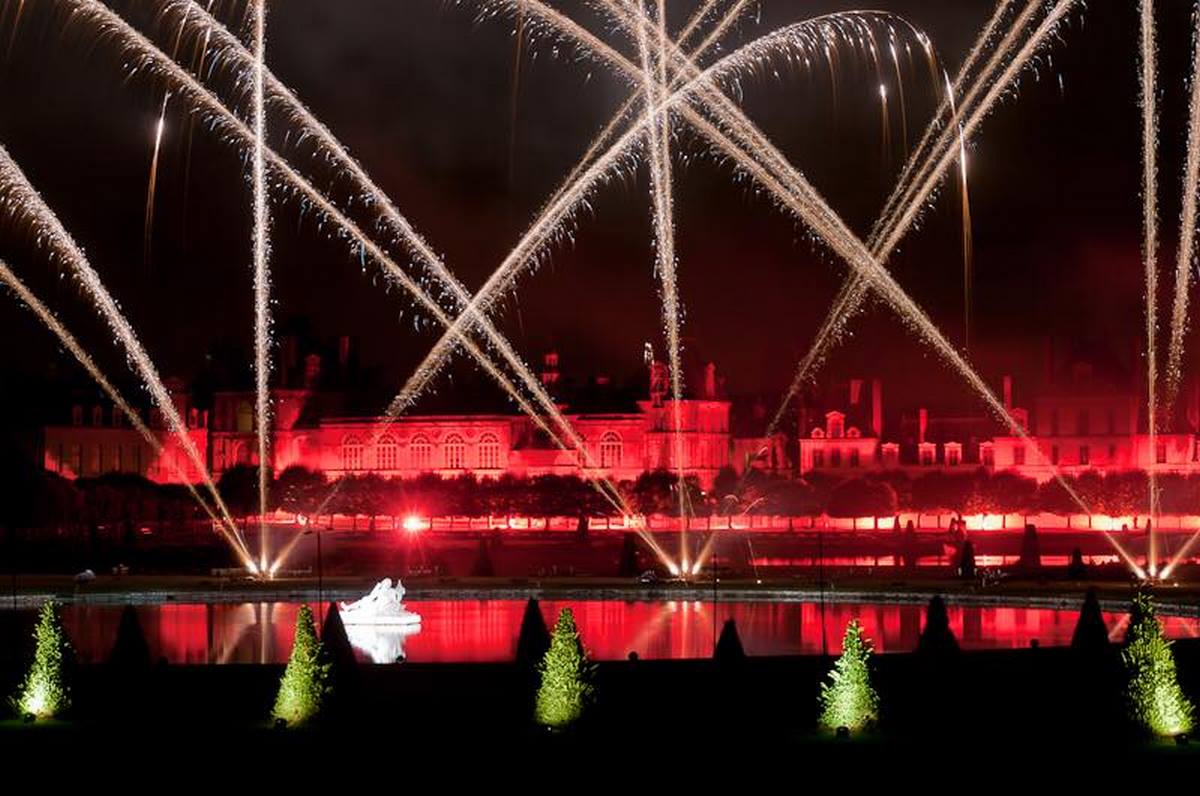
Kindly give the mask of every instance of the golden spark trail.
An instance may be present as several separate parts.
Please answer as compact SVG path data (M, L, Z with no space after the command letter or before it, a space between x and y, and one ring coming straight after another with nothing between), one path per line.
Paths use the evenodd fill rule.
M265 0L254 0L253 9L254 18L253 123L254 144L252 170L254 219L253 224L255 370L258 466L260 569L267 571L269 542L266 518L271 465L270 438L271 414L269 386L270 358L270 296L268 187L264 154L266 129L266 116L264 100L265 43Z
M892 204L899 200L898 191L910 183L911 171L926 161L926 150L934 135L942 129L940 119L948 113L954 114L955 97L960 93L962 84L971 73L986 47L993 37L1000 23L1016 0L1000 0L995 9L960 68L952 88L948 90L916 148L912 151L898 179L896 188L890 197L876 225L882 224L890 213ZM928 38L921 34L922 42L931 61L932 55L929 50ZM933 73L936 77L936 68Z
M37 232L37 236L55 258L72 272L125 351L131 363L135 367L164 417L171 432L177 436L186 456L201 476L222 517L240 541L240 534L205 465L154 365L131 326L79 247L3 147L0 145L0 201L10 219L26 221Z
M871 254L809 185L756 129L718 92L705 92L711 109L733 133L743 151L705 120L685 113L684 117L706 137L773 194L779 202L790 209L836 252L861 274L867 276L880 294L914 330L960 373L999 417L1003 418L1017 436L1028 444L1028 436L977 374ZM964 127L964 135L969 135L996 102L1002 90L1018 76L1019 72L1071 9L1076 0L1060 0L977 107ZM953 150L940 158L883 244L884 252L893 250L953 158ZM1136 563L1110 535L1104 532L1106 538L1140 576L1145 575ZM762 165L756 162L748 152L752 152L783 173L786 183L781 182ZM1087 506L1055 470L1055 475L1064 489L1087 512ZM686 67L693 71L696 67L683 58Z
M736 146L721 131L687 107L679 112L687 121L794 213L856 270L868 275L881 295L941 356L945 358L1024 441L1028 437L982 380L892 278L873 258L813 189L722 93L711 89L702 72L697 90L738 141ZM529 11L556 28L597 57L636 77L637 68L572 20L536 2L517 0ZM1008 84L1073 6L1076 0L1060 0L1003 75L1002 85ZM948 157L943 157L918 191L912 204L901 216L898 230L906 229L915 218L917 210L946 169ZM969 134L999 97L1000 89L994 86L964 129ZM1140 568L1108 533L1102 532L1137 574L1144 576ZM1086 506L1066 481L1057 476L1064 488L1086 512ZM766 167L782 170L786 183L778 181ZM898 237L894 232L884 244L893 248ZM684 56L680 56L693 73L697 69ZM766 166L757 162L749 152L768 161ZM635 125L629 132L638 131L642 125ZM484 294L489 284L476 297Z
M1152 453L1157 450L1158 403L1156 394L1158 374L1157 359L1157 254L1158 246L1157 167L1158 127L1157 100L1157 63L1154 0L1140 0L1140 39L1139 102L1142 111L1143 145L1143 254L1146 290L1147 378L1147 409L1149 448ZM1156 531L1159 515L1159 500L1156 469L1152 464L1149 469L1151 528L1148 543L1148 563L1151 576L1155 576L1157 567Z
M1196 28L1193 32L1193 60L1186 159L1183 183L1183 198L1180 222L1179 245L1177 257L1166 376L1162 406L1164 413L1169 413L1177 394L1182 376L1182 361L1189 300L1189 292L1195 260L1197 207L1200 190L1200 6L1192 12Z
M163 448L155 434L147 427L139 415L98 367L93 359L56 317L11 270L5 262L0 259L0 280L11 290L18 300L26 306L75 358L122 414L126 416L132 426L161 459ZM252 564L249 554L229 532L225 525L186 477L185 473L177 467L174 458L169 458L168 464L223 536L240 556L243 563L248 566Z
M254 134L216 98L194 78L121 18L96 0L68 0L79 13L89 14L97 25L116 34L126 49L137 54L145 66L170 79L196 106L209 114L213 125L238 142L243 150L252 150ZM344 240L351 241L354 249L378 262L388 277L416 298L442 326L450 327L453 323L436 302L368 236L281 158L268 147L263 151L270 166L321 214L336 223ZM585 470L595 469L590 452L526 367L527 381L537 386L545 413L558 421L558 430L551 428L515 386L478 346L460 331L456 331L456 340L502 388L558 448L577 451ZM627 516L633 514L622 496L609 479L590 473L589 478L600 493L619 512ZM309 120L323 141L337 142L293 97L292 112ZM410 233L404 242L419 246L431 257L432 252L393 208L394 220ZM671 563L651 535L641 531L649 547L666 563ZM266 70L266 87L269 93L283 89ZM492 343L502 350L512 351L502 336ZM231 37L225 29L209 17L218 35ZM354 172L365 175L357 164L345 156ZM249 56L239 42L235 51ZM569 448L560 435L566 435L572 444ZM384 417L385 425L397 415ZM202 12L199 6L191 3L189 7ZM376 436L376 443L383 432L382 427Z
M149 268L151 255L152 231L158 167L162 141L165 128L165 117L170 94L165 92L160 113L155 130L154 143L148 182L144 221L144 265Z
M135 29L97 0L62 0L73 6L78 13L90 14L97 26L115 33L126 49L137 53L146 65L168 78L200 108L210 114L214 125L239 143L244 150L253 151L254 134L209 91ZM451 321L432 298L366 235L306 180L268 147L264 151L270 167L276 171L322 214L336 222L343 238L352 242L353 249L379 262L386 275L415 297L444 325L449 326ZM466 349L551 439L560 448L577 450L586 468L592 466L590 453L525 366L526 382L537 385L544 411L558 422L560 430L551 429L511 382L474 343L464 344ZM231 34L192 1L186 7L198 12L197 16L208 20L221 38L236 42L236 47L226 48L226 54L241 54L252 63L253 58ZM294 98L290 108L294 116L309 120L310 131L324 142L337 144L332 137ZM622 513L629 513L622 496L607 479L600 479L596 488ZM408 236L403 238L405 243L421 247L428 257L433 254L401 216L393 210L389 218L402 224ZM267 70L265 80L268 94L286 93ZM346 166L370 184L361 168L345 155ZM492 343L503 352L506 348L519 365L506 341L499 335ZM562 442L560 434L566 434L573 442L572 449Z
M649 30L639 26L637 38L643 67L642 71L649 140L647 144L650 166L657 270L662 294L663 319L667 340L672 399L673 456L677 477L681 538L680 565L685 574L688 570L685 519L687 513L684 450L682 431L682 393L680 349L680 318L677 282L673 206L673 184L671 164L669 114L659 115L656 111L667 91L665 54L665 10L663 2L659 0L657 29L659 58L652 58L649 41Z
M321 143L328 155L358 183L366 200L381 210L382 216L402 244L431 270L435 278L470 312L471 296L424 240L337 140L268 70L264 68L265 92L271 100L281 105L295 123L305 128L312 137ZM546 415L560 427L557 433L539 421L534 412L528 411L559 447L578 452L585 467L594 468L591 454L536 378L507 341L484 316L476 316L482 331L518 375ZM196 13L197 21L205 24L207 33L213 35L226 56L242 64L252 62L253 57L231 33L193 0L183 0L174 4ZM377 433L375 441L386 431L386 424L408 409L436 374L436 369L427 372L419 366L413 377L384 413L384 425ZM631 513L616 488L605 478L599 478L597 485L603 495L625 514ZM376 246L372 255L393 278L404 272ZM361 243L367 237L355 226L346 227L349 220L335 210L340 225ZM423 290L405 274L402 286L410 292ZM500 385L516 399L516 387L506 379ZM325 200L321 211L328 213L332 206ZM219 106L219 102L201 87L208 98ZM241 124L223 108L225 114L236 124ZM479 349L474 348L476 358L485 356ZM492 366L489 373L495 377L500 373ZM303 192L316 192L309 185Z

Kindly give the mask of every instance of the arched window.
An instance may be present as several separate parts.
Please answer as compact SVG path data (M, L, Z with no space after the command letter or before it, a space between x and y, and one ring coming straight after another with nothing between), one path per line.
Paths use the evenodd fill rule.
M349 471L362 469L363 463L363 444L357 437L352 435L344 438L341 447L342 469Z
M395 470L397 468L398 456L398 446L395 438L390 435L383 435L379 440L376 450L376 465L378 470L385 471Z
M465 445L462 437L457 434L451 434L446 437L443 444L444 458L444 465L446 469L463 469L465 465Z
M623 446L621 439L616 433L611 431L601 435L599 448L600 458L600 466L604 468L616 468L621 466Z
M498 439L494 434L486 433L481 436L479 443L479 469L500 469L501 465L500 460L500 444Z
M103 417L104 415L103 408L99 406L94 406L92 413L92 426L99 427L104 425Z
M412 438L409 447L411 467L420 470L426 470L430 469L432 447L427 437L419 434Z

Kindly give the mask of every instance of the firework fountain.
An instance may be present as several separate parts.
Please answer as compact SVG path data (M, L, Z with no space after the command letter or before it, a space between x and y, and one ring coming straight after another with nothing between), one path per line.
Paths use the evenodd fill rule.
M886 260L911 228L953 164L957 161L963 200L964 296L969 330L969 214L966 191L966 141L1077 4L1077 0L1029 1L1006 30L1004 23L1016 0L1001 0L953 83L937 67L929 39L898 19L878 12L845 12L794 24L759 38L703 68L696 64L746 9L747 0L734 3L690 55L682 48L716 10L718 0L705 0L674 40L667 35L665 1L654 0L649 11L639 0L603 0L597 4L637 46L639 65L565 15L536 0L480 0L486 14L519 13L523 31L567 41L588 57L610 67L629 82L633 92L482 288L473 297L332 135L265 67L264 1L253 0L252 52L195 0L165 0L160 14L179 13L179 31L170 57L98 0L55 0L119 45L131 72L147 72L167 84L155 143L147 205L147 228L152 210L155 175L168 98L194 110L224 139L251 157L254 194L255 363L260 472L259 517L267 511L270 319L268 188L279 186L275 200L296 199L319 214L352 251L377 263L390 282L404 289L445 331L387 409L376 436L421 396L460 345L561 448L576 451L587 472L593 465L587 448L489 317L520 276L537 266L599 185L644 160L650 171L656 259L670 367L677 463L682 467L680 341L681 305L677 282L673 216L672 125L680 122L698 133L715 155L731 163L848 265L852 272L797 374L790 397L870 292L877 294L1023 439L1024 432L965 359L883 267ZM887 54L895 74L902 141L908 138L897 29L911 35L926 53L931 74L947 83L941 107L907 162L868 240L862 242L728 96L726 86L776 58L824 59L832 72L842 42L868 51L879 75L886 135L887 97L875 24L886 27ZM264 531L257 565L250 556L139 341L81 253L6 156L0 163L0 183L9 215L35 226L52 244L53 254L71 267L125 349L215 501L212 513L249 569L275 571L288 549L271 561ZM290 137L317 142L313 159L323 159L354 181L357 202L374 212L379 242L267 145L266 114L269 105L283 111ZM1153 207L1153 13L1151 0L1143 0L1143 105L1146 127L1146 244L1151 405L1154 401ZM193 37L201 63L206 57L252 82L252 124L248 125L175 59L185 33ZM1185 202L1172 331L1172 355L1186 318L1186 295L1197 178L1200 168L1197 99L1193 98L1187 176L1191 205ZM110 395L107 381L55 320L5 267L0 277L31 308ZM388 243L399 244L441 293L436 296L384 250ZM643 538L673 571L698 571L704 559L672 561L643 528ZM596 486L621 513L631 514L618 489L601 478ZM1139 565L1106 533L1130 568L1142 575ZM1173 355L1167 385L1178 371ZM643 113L630 115L640 97Z

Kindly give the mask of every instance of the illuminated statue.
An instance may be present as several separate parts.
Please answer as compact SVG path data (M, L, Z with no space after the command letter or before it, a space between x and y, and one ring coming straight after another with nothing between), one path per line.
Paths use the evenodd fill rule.
M406 609L402 602L405 590L398 580L393 587L391 578L385 578L375 585L369 594L352 603L339 603L341 619L346 626L355 625L410 626L421 623L421 616Z

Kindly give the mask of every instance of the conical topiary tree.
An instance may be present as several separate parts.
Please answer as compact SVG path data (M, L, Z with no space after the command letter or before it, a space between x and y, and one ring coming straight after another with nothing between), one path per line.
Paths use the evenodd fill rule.
M1126 697L1131 717L1139 726L1156 735L1169 736L1190 732L1193 724L1194 707L1184 694L1177 680L1174 656L1157 619L1150 595L1143 591L1135 595L1131 609L1131 615L1122 656L1127 675Z
M307 605L302 605L298 612L292 653L281 681L272 716L275 720L283 720L289 725L301 725L319 715L329 690L330 664L326 661L323 647L317 635L311 610Z
M559 615L550 642L550 646L539 668L541 684L536 697L535 716L538 723L555 730L564 729L580 718L593 694L592 676L593 666L588 660L580 639L571 608L563 608Z
M869 664L872 648L869 640L864 635L860 624L856 618L847 625L843 641L843 651L830 672L828 682L822 684L820 698L822 711L821 724L829 729L848 728L851 732L860 730L869 722L877 718L879 702L878 696L870 682Z
M14 709L23 716L31 715L40 718L50 718L65 711L70 705L70 695L64 671L65 659L69 649L69 644L59 621L56 604L48 600L41 608L34 634L36 643L34 661L12 702Z

